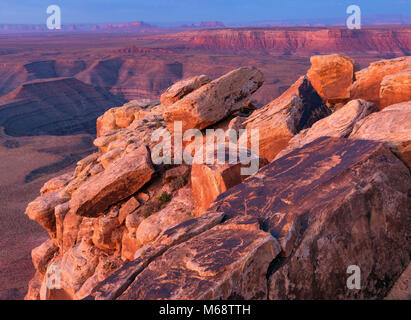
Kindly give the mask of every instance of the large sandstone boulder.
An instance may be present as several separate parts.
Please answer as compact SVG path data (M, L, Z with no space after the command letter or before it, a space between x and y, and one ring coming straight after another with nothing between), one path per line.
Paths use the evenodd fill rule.
M373 104L360 99L356 100L352 100L329 116L318 121L310 128L303 130L291 139L287 148L278 153L275 159L277 159L281 157L295 149L299 148L321 137L339 137L344 138L349 136L356 122L367 116L373 112L378 111Z
M408 101L387 107L381 111L370 115L358 122L355 126L350 136L353 139L359 139L379 141L386 143L391 149L395 153L411 168L411 101Z
M171 105L193 91L210 82L212 80L208 76L204 75L199 75L201 76L196 76L191 78L179 81L174 84L170 87L161 95L160 100L163 107L167 107Z
M91 294L87 299L104 300L110 300L115 299L121 295L135 279L137 275L147 267L149 263L163 254L167 250L210 229L220 223L225 216L221 213L209 213L198 218L188 220L176 226L165 231L151 244L147 245L139 250L134 260L128 263L96 286L93 290Z
M244 124L246 126L249 142L256 134L256 139L259 143L258 150L254 150L261 157L270 161L273 160L278 153L287 146L290 139L304 129L308 128L321 118L328 116L331 112L325 105L321 98L311 84L309 80L306 76L302 76L285 92L279 97L260 109L254 112ZM250 142L249 147L253 148Z
M150 154L146 146L144 145L130 153L126 153L105 170L99 174L92 177L80 186L72 195L70 202L70 209L78 215L85 216L95 216L102 213L111 205L116 203L121 200L126 198L138 191L144 184L150 180L154 172L151 162Z
M355 63L351 58L335 54L329 55L319 55L310 57L311 67L307 73L307 75L312 85L324 101L334 103L344 102L350 98L350 88L354 79Z
M356 80L353 84L350 90L351 94L351 99L363 99L375 103L378 107L380 104L380 96L381 82L385 76L395 74L403 70L410 68L411 64L411 57L402 57L388 60L381 60L370 64L370 66L355 73L355 78Z
M240 172L246 168L251 168L251 161L255 161L256 166L254 174L262 167L268 163L265 159L259 157L254 153L253 157L248 164L242 164L239 159L239 152L233 153L228 147L224 149L224 162L220 163L217 158L217 151L218 145L213 153L214 157L214 161L207 163L193 163L191 174L191 181L195 206L195 212L196 216L199 216L207 210L212 202L216 199L218 195L222 193L245 180L250 174ZM234 155L236 161L230 162L230 152ZM250 154L250 150L246 149L244 150Z
M411 100L411 62L410 64L410 68L407 69L394 74L385 76L381 82L380 93L380 108L382 109L386 107L397 103Z
M217 226L181 244L171 248L152 262L139 274L128 288L119 298L128 300L159 299L227 299L231 298L258 299L264 299L267 295L266 275L270 262L280 253L280 247L277 241L268 233L261 230L257 219L252 217L241 217Z
M255 92L263 83L263 73L254 67L243 67L232 71L188 94L173 104L165 108L163 115L168 129L173 133L174 125L174 121L182 121L183 127L183 132L189 129L195 128L200 130L221 120L236 110L240 109L249 96Z
M127 103L120 107L110 109L97 119L97 137L103 136L109 132L115 130L128 127L132 122L137 121L143 118L149 114L157 111L158 114L161 114L161 107L154 107L159 104L157 101L144 99L140 100L134 100Z
M135 237L140 246L153 242L162 232L179 224L187 220L192 219L193 215L192 211L193 209L193 202L190 188L186 187L179 190L175 196L165 208L143 220L136 230Z
M56 236L56 220L54 212L56 206L60 205L69 200L67 193L56 191L55 192L47 193L38 197L27 206L25 213L30 219L37 222L49 233L50 237L55 238Z
M35 268L39 273L44 275L47 269L47 266L49 262L54 256L58 251L58 247L56 245L53 240L49 239L43 243L39 246L33 249L31 253L33 264Z
M270 289L269 299L320 299L383 298L409 263L410 244L411 202L409 196L411 189L411 176L407 167L382 144L370 141L335 138L321 138L296 150L266 166L253 176L219 196L209 210L224 213L228 218L244 214L258 217L265 229L280 241L282 248L282 257L275 260L267 276ZM349 265L358 265L361 271L361 290L349 290L346 284L348 276L347 269Z

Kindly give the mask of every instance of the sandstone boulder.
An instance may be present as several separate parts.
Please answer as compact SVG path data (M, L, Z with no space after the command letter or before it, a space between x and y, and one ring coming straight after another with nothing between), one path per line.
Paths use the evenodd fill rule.
M247 98L257 90L263 83L263 74L257 69L253 67L243 67L230 72L190 93L165 109L163 114L166 125L171 132L174 130L174 121L182 121L183 132L189 129L195 128L200 130L223 119L228 115L242 107Z
M390 300L411 300L411 262L395 283L394 285L385 299Z
M385 297L390 287L408 265L411 246L409 241L411 217L409 193L411 189L411 176L408 168L389 151L383 144L370 141L335 138L321 138L267 165L256 174L218 197L209 210L223 213L227 216L249 215L258 217L265 229L280 241L283 254L272 262L272 267L268 273L270 299L372 299ZM349 290L346 284L348 276L347 267L355 264L361 268L361 290Z
M163 107L167 107L171 105L193 91L210 82L212 80L208 76L204 75L199 75L201 76L197 76L177 82L170 87L161 95L160 100Z
M385 76L395 74L403 70L410 68L411 64L411 57L400 57L395 59L385 60L381 60L370 64L370 66L355 73L355 81L350 90L351 99L363 99L372 102L378 106L380 105L380 98L381 82Z
M181 188L177 193L176 196L172 198L165 208L156 213L154 213L147 218L143 220L136 230L136 238L140 247L155 240L162 232L179 224L187 220L192 219L193 215L193 205L191 191L189 187Z
M113 211L108 214L103 216L98 217L94 222L93 235L92 239L94 246L100 249L109 252L114 252L112 251L120 252L121 246L122 230L119 230L120 225L118 217L118 212Z
M27 294L25 295L24 300L40 300L40 292L43 276L38 272L36 272L33 278L29 281Z
M37 222L49 233L50 237L55 238L56 236L56 221L54 211L55 207L58 205L68 201L68 195L64 193L56 191L56 192L49 193L42 195L37 198L27 206L25 213L30 219Z
M73 299L75 294L82 286L87 279L93 275L98 264L99 260L99 250L86 241L83 241L68 250L66 254L62 256L61 260L57 260L53 263L60 269L60 284L62 289ZM52 300L53 296L50 296L45 298ZM47 273L44 281L47 282ZM50 291L49 295L53 293Z
M306 76L298 78L298 81L279 97L260 109L254 112L245 123L249 142L255 135L259 145L258 150L254 150L261 157L271 161L283 149L288 146L288 141L302 130L311 127L315 122L331 113L315 90ZM248 145L252 148L252 144Z
M265 299L267 294L266 275L270 263L280 251L280 247L277 241L268 233L261 230L257 219L252 217L240 217L204 232L179 245L172 247L152 262L139 274L128 288L118 299L227 299L231 298L256 299Z
M195 212L196 216L199 216L207 210L212 202L216 199L218 195L238 184L250 176L250 173L243 173L241 169L250 168L252 167L251 161L255 162L255 173L262 167L269 162L255 154L254 155L253 159L250 159L250 163L241 163L239 157L239 153L238 151L234 153L228 148L224 148L224 157L222 162L220 163L217 158L218 145L214 153L213 161L209 163L193 163L191 174L191 182L195 206ZM230 154L234 156L235 161L230 161ZM250 154L250 150L246 149L244 151Z
M44 275L47 269L47 266L49 262L54 256L58 251L58 247L56 245L53 240L49 239L43 243L39 246L33 249L31 253L33 264L35 268L39 273Z
M134 212L140 205L140 202L134 197L132 197L123 204L122 205L119 211L118 218L120 224L122 224L130 214Z
M407 101L411 101L411 62L410 64L410 68L407 69L394 74L385 76L381 82L380 93L380 108L383 109L388 106L401 102Z
M350 135L356 122L364 118L373 112L378 111L373 104L360 99L356 100L352 100L329 116L318 121L310 128L303 130L289 141L289 146L278 153L275 159L277 159L281 157L295 149L299 148L321 137L339 137L344 138Z
M97 137L103 136L110 131L114 130L128 127L132 122L137 121L143 118L156 109L154 108L159 102L143 99L141 100L134 100L127 103L120 107L110 109L97 119Z
M44 184L40 191L41 194L45 194L53 192L60 190L66 186L70 181L72 177L72 174L68 173L57 177L50 180Z
M94 288L91 294L87 299L106 300L115 299L121 295L134 280L138 274L148 266L148 264L165 252L166 250L208 230L220 223L223 219L224 215L220 213L209 213L198 218L188 220L162 233L160 237L154 242L142 248L136 256L134 260L130 262L103 281Z
M102 172L92 177L79 187L72 195L70 202L70 209L78 215L91 216L95 216L103 212L111 205L116 203L123 199L128 197L140 189L144 184L150 180L154 170L152 166L149 152L144 144L143 146L129 153L125 154L117 160L108 168Z
M386 143L391 149L395 153L411 168L411 101L408 101L387 107L381 111L370 115L358 122L355 126L350 136L353 139L359 139L379 141Z
M354 79L354 61L348 57L335 54L329 55L319 55L310 57L311 67L307 73L307 75L312 85L323 100L327 102L334 103L344 102L350 98L350 88Z

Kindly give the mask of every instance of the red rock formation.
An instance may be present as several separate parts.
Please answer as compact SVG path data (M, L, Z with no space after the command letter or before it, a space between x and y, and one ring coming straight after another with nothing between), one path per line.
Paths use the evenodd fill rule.
M327 299L360 298L383 298L388 292L390 286L384 285L379 286L375 283L393 283L409 263L410 244L408 240L410 217L410 200L408 196L411 186L411 178L408 168L380 143L334 138L321 138L267 165L254 176L220 196L208 212L222 212L229 216L248 215L259 217L268 231L278 239L282 247L282 254L268 274L270 287L269 299ZM361 290L351 290L346 287L347 267L353 264L361 267Z
M370 66L355 73L355 81L351 88L351 99L363 99L374 103L378 106L380 106L380 99L381 83L385 76L392 75L411 67L411 57L401 57L396 59L386 60L381 60L370 64ZM408 93L403 92L407 97ZM388 99L388 97L384 97L384 99ZM397 100L399 97L397 94Z
M370 115L356 123L349 138L356 139L373 140L383 142L395 153L411 168L411 101L408 101L390 106L385 108L381 111Z
M327 102L334 103L346 101L350 98L350 88L354 79L354 62L351 58L334 54L335 55L317 56L310 57L311 64L311 68L308 70L307 75L311 83L323 100Z
M341 53L370 52L408 54L411 50L410 34L411 30L407 27L395 29L373 28L365 28L361 30L354 30L334 28L295 28L254 28L193 31L164 36L163 35L153 36L154 39L172 39L179 44L183 44L185 48L218 51L263 51L280 54L288 53L309 54L316 52L324 54L337 52Z
M221 120L241 108L246 100L256 91L260 88L264 81L262 72L254 67L243 67L232 71L213 81L200 87L182 98L166 108L163 113L165 122L169 131L173 133L175 121L181 121L183 135L186 130L193 129L203 129Z
M385 76L382 81L381 84L379 96L380 98L380 108L382 109L386 107L400 102L407 101L411 101L411 62L410 64L410 68L404 70L394 74Z
M409 168L409 127L408 102L390 106L376 113L371 103L360 100L351 101L328 117L329 111L307 77L303 76L280 97L248 117L253 108L239 110L242 101L258 88L260 73L255 68L243 68L197 88L178 84L168 91L172 100L177 99L171 106L150 106L143 108L131 104L108 112L99 119L99 136L94 142L99 151L80 161L72 174L58 177L45 184L38 199L29 204L26 213L49 232L50 239L33 251L33 261L38 271L30 284L27 299L205 299L357 299L384 298L409 263L411 249L409 239L411 178ZM243 181L238 163L202 165L182 166L156 163L156 144L151 138L154 131L165 132L166 126L163 116L176 111L176 105L188 107L186 117L180 119L205 129L211 124L216 128L251 128L262 130L263 150L271 160L288 145L282 156ZM360 265L362 290L349 290L346 285L347 269L350 265ZM49 269L60 269L61 288L48 291ZM210 208L197 218L193 213L197 209L205 210L211 203ZM201 113L192 112L187 101L196 101L192 107Z
M261 157L271 161L283 149L287 146L290 139L302 130L309 127L318 120L328 115L330 111L312 86L308 78L303 76L285 92L279 97L255 112L244 123L247 130L248 137L248 141L252 140L253 136L258 137L259 144L258 150L254 150ZM254 148L251 144L249 141L249 147Z

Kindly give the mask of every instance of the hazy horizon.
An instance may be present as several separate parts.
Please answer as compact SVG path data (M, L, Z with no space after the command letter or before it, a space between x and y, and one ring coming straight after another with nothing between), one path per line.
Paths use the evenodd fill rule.
M382 0L342 0L334 1L320 0L308 2L301 0L291 0L284 3L272 0L257 0L253 1L237 0L227 0L223 1L213 0L204 1L192 0L160 0L149 2L138 0L90 0L86 1L74 0L22 0L18 2L5 0L0 3L0 24L44 24L47 18L46 9L49 5L55 4L60 6L62 13L62 25L77 24L124 23L135 21L142 21L152 24L163 26L174 26L184 24L199 23L203 21L219 21L232 26L239 25L286 21L308 21L312 23L323 23L336 24L343 23L347 17L346 9L349 5L354 4L360 6L363 17L379 17L391 19L409 18L406 13L411 13L411 1L405 0L394 0L389 2Z

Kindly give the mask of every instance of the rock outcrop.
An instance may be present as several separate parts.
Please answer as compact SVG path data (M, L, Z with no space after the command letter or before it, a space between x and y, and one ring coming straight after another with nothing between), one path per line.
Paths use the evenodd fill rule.
M335 54L329 55L313 56L310 58L311 66L307 73L307 75L312 85L324 101L331 103L338 103L347 101L350 97L350 88L354 79L355 63L351 58Z
M169 130L173 133L175 121L181 121L183 132L189 129L203 129L221 120L235 111L241 108L248 97L252 94L263 84L263 74L257 69L253 67L243 67L230 72L190 93L165 109L163 114L165 122Z
M351 93L351 99L362 99L374 103L382 109L383 108L380 104L381 83L386 76L393 75L406 69L409 69L411 65L411 57L401 57L389 60L381 60L370 64L370 66L355 73L355 81L350 89ZM383 98L387 101L387 96ZM387 79L388 83L389 79Z
M217 150L213 152L214 160L212 163L192 163L191 180L195 205L195 212L196 216L199 216L207 210L212 202L216 199L218 195L224 192L245 180L250 174L242 172L245 168L249 168L253 165L250 163L241 163L239 156L239 151L233 152L224 148L224 157L217 161ZM255 152L249 160L254 161L256 166L254 174L261 168L268 163L265 159L259 157ZM242 152L247 155L251 153L249 149L246 149ZM237 160L230 162L230 157L231 157Z
M110 109L97 119L97 137L103 136L107 134L108 132L119 129L126 128L132 123L141 119L150 114L161 114L161 108L157 102L152 100L144 99L139 100L134 100L127 103L120 107Z
M116 203L130 196L140 189L146 182L150 181L151 177L154 172L151 161L150 154L145 144L137 149L126 153L110 165L110 167L98 174L92 177L73 193L70 202L70 210L74 211L77 215L84 216L95 216L104 212L111 204Z
M206 84L212 80L208 76L204 75L201 75L177 82L170 87L162 94L160 98L161 103L165 108L173 104L177 101L181 99L188 94Z
M355 126L350 136L353 139L359 139L379 141L386 143L391 150L396 154L411 168L411 101L390 106L379 112L370 115L358 122Z
M409 195L411 184L410 173L407 167L380 143L367 141L336 138L321 138L271 163L241 184L220 195L209 210L221 212L230 217L245 215L258 217L266 230L279 240L283 254L273 262L268 274L270 299L332 299L355 298L383 298L389 291L389 283L393 283L409 263L410 245L409 241L410 205ZM351 290L346 287L347 269L351 265L358 265L361 270L361 290Z
M162 256L155 260L136 277L134 281L124 293L118 297L121 299L228 299L232 297L242 297L246 299L261 299L267 295L266 274L270 263L280 251L280 247L278 243L270 234L260 230L258 220L251 217L241 217L217 226L189 240L166 251Z
M359 99L352 100L331 113L324 100L330 104L347 99L348 72L322 72L337 65L320 62L310 70L320 85L321 97L307 76L303 76L281 96L259 110L243 102L260 86L261 74L256 68L240 68L216 80L203 84L200 76L175 84L163 96L163 105L150 104L142 106L134 102L107 112L99 118L99 137L93 142L100 150L79 161L74 172L52 179L43 186L40 196L27 206L26 214L48 231L50 238L31 252L36 273L30 282L26 299L309 299L380 299L408 295L407 281L411 249L410 236L411 210L410 101L391 105L379 111L372 102ZM257 150L249 150L227 135L193 163L179 164L173 151L170 161L161 162L153 134L164 133L163 139L171 139L170 152L178 148L173 132L166 134L171 120L183 120L183 128L234 130L238 134L247 134L245 142ZM348 288L348 270L353 266L361 271L360 289ZM407 83L396 72L394 76L398 88ZM341 88L335 87L332 79L341 73ZM249 132L257 135L259 147L254 146ZM250 167L258 162L259 171L241 171ZM247 164L238 154L247 150ZM199 140L205 148L210 141L203 137ZM218 151L221 146L225 146L222 160ZM59 285L51 288L50 283L57 278ZM332 61L345 58L332 56Z
M400 102L407 101L411 101L411 62L410 64L410 68L404 70L394 74L385 76L381 82L380 93L380 108L382 109L386 107Z
M307 76L302 76L298 81L279 97L255 112L242 124L246 126L249 141L253 140L253 135L257 135L256 139L259 143L258 150L253 150L259 153L259 156L270 161L283 149L288 146L288 141L302 130L308 128L318 120L330 114L331 112L311 84ZM251 142L249 145L252 148Z
M362 100L352 100L335 112L329 116L319 120L310 128L303 130L289 141L287 147L277 154L276 159L281 157L295 149L299 148L321 137L338 137L345 138L349 136L352 131L355 124L360 120L377 110L373 104Z

